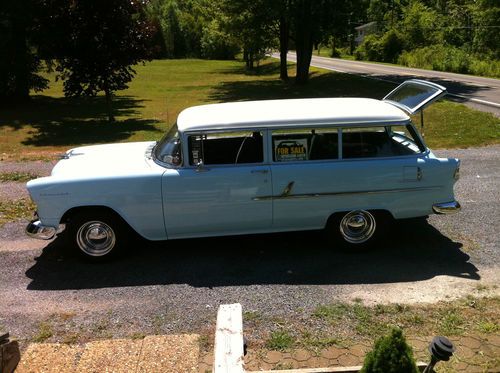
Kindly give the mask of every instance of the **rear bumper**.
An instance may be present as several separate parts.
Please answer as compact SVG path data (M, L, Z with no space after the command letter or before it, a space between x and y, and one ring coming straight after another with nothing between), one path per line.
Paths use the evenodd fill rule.
M57 229L55 227L42 225L41 220L33 220L26 226L25 231L28 236L39 239L48 240L52 239L55 235L63 231L65 227L64 225L60 225Z
M439 203L432 206L434 213L439 214L450 214L455 213L461 210L461 206L459 202L457 201L450 201L452 202Z

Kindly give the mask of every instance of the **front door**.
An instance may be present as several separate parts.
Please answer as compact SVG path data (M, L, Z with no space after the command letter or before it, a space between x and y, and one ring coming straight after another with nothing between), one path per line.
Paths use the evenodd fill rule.
M168 238L176 238L263 232L269 230L272 224L272 202L270 198L258 198L272 195L272 188L270 166L264 163L263 148L263 137L256 132L248 134L241 131L235 133L222 133L189 136L187 150L189 155L186 160L189 164L185 167L166 171L163 176L162 187L165 223Z

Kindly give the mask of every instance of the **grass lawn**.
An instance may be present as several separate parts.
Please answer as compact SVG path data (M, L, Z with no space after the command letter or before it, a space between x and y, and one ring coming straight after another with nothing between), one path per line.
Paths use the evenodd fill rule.
M309 97L354 96L381 98L394 86L389 83L313 68L309 84L301 88L292 83L283 83L278 79L279 67L278 62L271 60L265 61L254 75L245 73L243 62L237 61L175 60L157 60L137 67L137 76L131 83L129 89L118 92L114 104L117 122L109 124L106 120L106 107L103 97L71 99L64 98L61 81L55 83L53 75L47 75L51 80L50 88L34 96L31 103L20 106L0 109L0 159L7 160L48 159L69 148L84 144L151 140L158 139L175 121L180 111L188 106L217 102L241 100ZM491 115L473 110L459 104L443 101L426 110L426 132L428 145L432 148L477 146L500 142L500 120ZM294 67L290 64L290 76Z

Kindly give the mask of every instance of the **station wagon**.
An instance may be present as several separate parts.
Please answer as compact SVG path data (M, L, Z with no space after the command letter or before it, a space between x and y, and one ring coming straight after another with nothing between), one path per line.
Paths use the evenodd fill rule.
M461 205L455 200L453 186L459 175L459 160L452 158L438 158L426 146L423 138L412 123L409 115L415 114L445 93L445 87L419 80L410 80L402 84L381 100L362 98L319 98L222 103L192 107L180 112L176 123L160 141L86 146L69 150L55 166L50 176L29 181L26 187L37 206L36 218L25 229L31 237L50 239L65 229L77 250L89 258L103 258L114 254L126 240L127 232L134 231L147 240L160 240L229 235L324 229L333 236L338 235L341 242L354 247L369 244L378 235L380 224L391 219L403 219L458 211Z

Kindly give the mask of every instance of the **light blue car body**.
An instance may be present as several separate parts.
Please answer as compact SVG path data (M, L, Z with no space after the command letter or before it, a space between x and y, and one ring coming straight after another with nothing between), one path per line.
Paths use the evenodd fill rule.
M340 151L338 159L280 162L273 160L272 132L289 129L330 128L338 131L340 150L342 128L378 126L382 123L408 125L411 119L398 108L382 101L365 99L330 99L324 103L313 98L311 106L342 103L343 111L328 115L314 114L316 109L299 100L271 101L270 108L286 105L292 113L284 117L276 116L265 120L252 117L255 107L267 109L268 102L226 106L230 104L208 105L210 109L180 114L178 122L183 163L175 166L159 162L151 155L155 142L128 143L90 146L73 149L55 166L51 176L28 181L27 187L37 207L38 218L42 226L57 228L65 222L65 217L77 208L92 206L106 207L114 211L134 230L146 239L155 240L320 229L324 228L332 214L357 210L383 210L400 219L424 216L440 211L439 206L455 202L453 187L458 174L459 162L456 158L437 158L427 147L417 154L372 158L344 159ZM263 162L249 164L191 165L188 161L188 137L193 135L219 133L227 129L257 131L263 135ZM343 112L360 106L374 109L372 113L358 112L348 117ZM235 121L243 108L249 109L244 120ZM298 110L295 118L291 108L306 104L304 111ZM220 116L206 123L211 112ZM262 113L259 118L270 118Z

